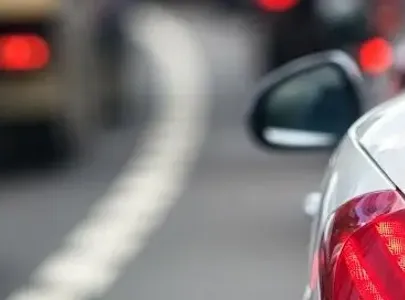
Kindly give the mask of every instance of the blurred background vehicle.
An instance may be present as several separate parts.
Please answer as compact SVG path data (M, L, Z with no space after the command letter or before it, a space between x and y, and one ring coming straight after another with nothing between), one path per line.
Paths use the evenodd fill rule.
M398 0L386 1L372 1L308 0L257 0L258 6L267 13L271 23L272 43L268 46L274 51L268 51L272 56L272 65L278 66L303 55L324 50L337 49L342 49L351 53L365 70L369 71L368 63L371 58L366 62L362 61L361 48L371 39L380 37L391 41L399 35L403 26L403 1ZM376 46L374 50L379 50ZM378 56L378 51L374 54Z
M396 93L402 88L400 79L404 73L393 67L398 63L393 54L398 46L398 40L402 39L404 23L404 1L398 0L383 1L375 0L371 1L359 0L354 1L332 0L252 0L237 2L244 8L248 2L250 10L255 10L261 18L267 19L268 25L268 39L266 48L267 62L267 71L276 68L294 59L304 55L321 51L335 49L341 49L351 54L356 60L369 81L372 88L373 98L380 102ZM230 1L234 4L238 1Z
M31 156L51 151L59 156L69 154L83 154L91 145L98 127L119 118L119 113L123 106L122 87L120 83L120 68L123 63L122 47L123 41L119 22L126 1L106 1L105 5L92 1L74 2L64 2L57 0L7 1L0 2L0 98L1 149L1 158L7 160L17 149L31 148ZM27 129L36 128L46 139L24 135Z
M352 126L346 136L345 130L352 122L355 116L348 114L349 110L344 108L366 101L369 96L362 92L365 82L361 78L355 62L341 52L333 52L311 60L307 58L298 68L284 72L284 77L270 80L262 86L255 97L249 126L256 139L266 148L301 150L329 148L345 137L331 158L319 191L311 199L313 208L307 210L313 218L309 251L308 280L303 300L333 299L402 299L405 295L405 289L399 283L403 281L402 258L405 253L402 243L404 235L404 210L405 204L402 159L404 150L402 126L405 114L405 94L400 94L391 102L381 105L365 115Z

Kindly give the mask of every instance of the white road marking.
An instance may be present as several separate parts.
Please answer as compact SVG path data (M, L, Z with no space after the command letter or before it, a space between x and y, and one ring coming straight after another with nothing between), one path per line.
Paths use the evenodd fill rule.
M112 186L107 194L91 208L88 217L69 234L61 248L42 263L32 275L28 284L15 291L7 300L79 300L99 297L109 290L128 262L136 257L145 245L149 236L164 219L165 215L184 186L192 164L195 160L203 138L208 100L204 97L207 87L205 62L199 48L185 24L160 8L151 6L139 12L137 20L133 26L134 36L154 58L159 69L157 74L163 74L160 82L161 86L156 88L160 100L157 120L146 133L146 142L141 157L131 159L124 171Z

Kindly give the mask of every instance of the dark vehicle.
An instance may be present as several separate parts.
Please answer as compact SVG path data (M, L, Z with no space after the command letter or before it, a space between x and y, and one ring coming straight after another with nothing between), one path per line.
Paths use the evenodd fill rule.
M404 3L400 0L383 1L379 0L311 0L257 0L258 7L268 14L271 26L270 32L271 36L269 53L272 55L271 60L272 66L279 66L295 58L308 54L321 51L335 49L342 49L351 53L353 57L358 58L361 47L370 40L379 37L392 42L400 33L403 26L403 19ZM285 9L276 9L278 5ZM363 67L368 67L366 62Z
M398 47L397 41L401 37L404 26L404 1L398 0L381 1L377 0L302 0L294 2L287 10L279 11L267 9L271 25L268 49L268 68L276 68L292 60L308 54L335 49L340 49L350 54L357 62L366 78L374 95L373 99L380 102L397 93L402 87L399 78L402 74L395 67L397 63L395 53ZM262 0L267 3L273 0ZM281 0L276 2L290 2ZM267 8L262 5L263 10Z
M271 70L281 66L290 61L305 55L335 49L341 49L350 54L357 62L369 82L375 96L372 98L380 101L399 92L405 85L405 70L403 61L400 68L396 67L402 56L399 44L403 44L403 28L405 28L405 1L401 0L246 0L220 0L244 11L252 11L268 25L268 38L265 52L266 69Z

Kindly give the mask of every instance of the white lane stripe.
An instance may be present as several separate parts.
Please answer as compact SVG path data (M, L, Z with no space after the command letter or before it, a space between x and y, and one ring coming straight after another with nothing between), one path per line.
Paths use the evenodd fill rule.
M162 223L167 212L182 189L192 164L195 160L203 138L208 101L205 97L207 89L205 77L207 72L198 47L186 25L158 7L151 6L140 11L134 19L139 21L133 24L134 36L154 58L159 69L157 74L163 74L160 85L155 88L160 100L157 121L153 123L146 133L146 142L140 157L131 159L122 174L111 187L105 196L92 207L87 218L68 235L62 248L45 260L32 275L29 284L17 290L6 299L11 300L79 300L102 296L116 280L129 260L134 259L144 247L148 237L157 226Z

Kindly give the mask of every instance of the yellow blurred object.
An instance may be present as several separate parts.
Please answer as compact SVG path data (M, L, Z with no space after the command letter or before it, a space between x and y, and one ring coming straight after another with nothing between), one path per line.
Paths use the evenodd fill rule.
M66 75L61 63L56 61L56 57L61 57L57 41L61 36L59 22L54 22L59 16L60 0L0 0L0 23L2 27L0 38L5 41L16 41L17 36L20 41L12 43L0 43L0 120L4 122L31 122L51 120L57 115L62 115L60 110L63 99L63 85ZM27 65L39 55L38 49L31 49L27 37L27 31L31 35L40 37L51 51L51 58L44 67L38 70L30 70ZM27 69L18 69L26 64ZM8 68L10 66L16 66L15 70Z
M95 71L96 58L95 39L97 29L91 21L96 15L92 10L93 1L80 0L77 4L62 0L0 0L0 123L9 125L20 123L29 124L46 123L56 128L55 132L66 132L70 143L75 147L81 148L92 137L93 127L97 128L99 99L93 91L97 77Z
M59 113L62 108L61 98L62 82L55 77L34 76L36 77L28 80L15 80L1 83L0 86L0 114L0 119L4 122L25 122L30 120L49 121Z
M39 19L39 18L51 16L58 13L60 11L61 1L57 0L0 0L0 20L11 20L16 18L21 19Z

